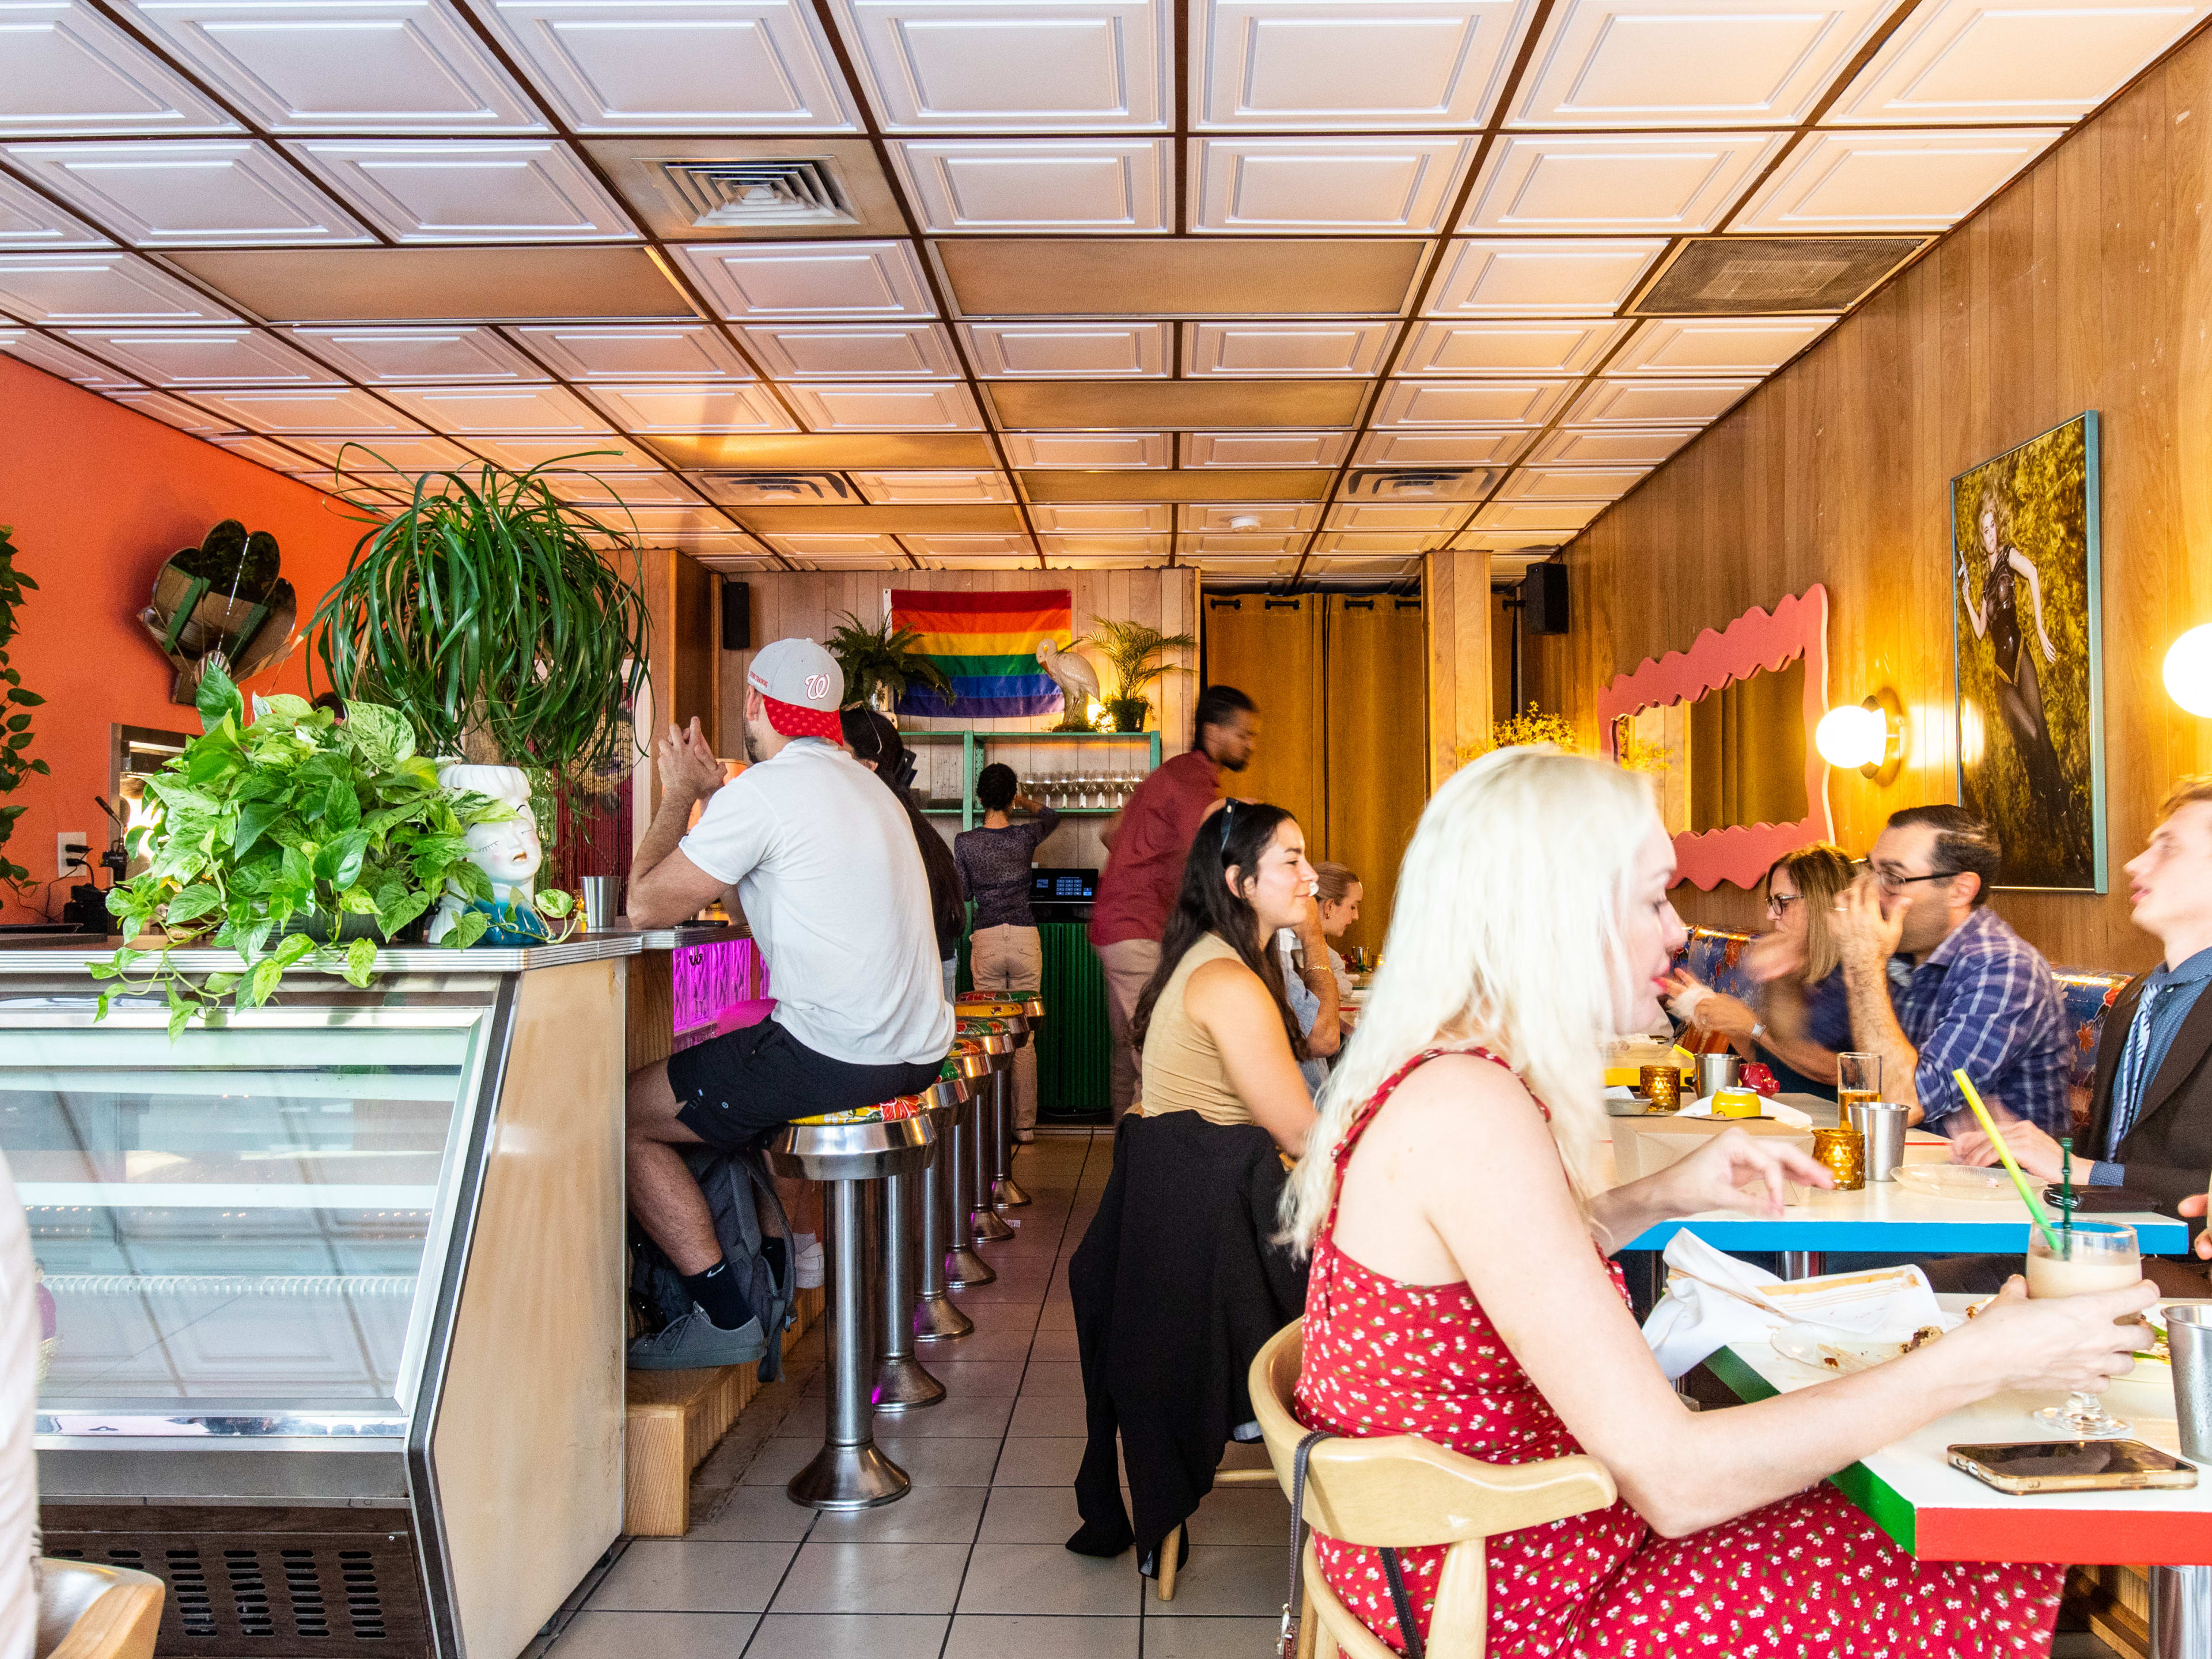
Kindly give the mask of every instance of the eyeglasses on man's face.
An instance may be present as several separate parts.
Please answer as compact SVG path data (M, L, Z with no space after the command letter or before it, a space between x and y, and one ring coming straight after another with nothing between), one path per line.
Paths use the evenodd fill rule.
M1917 884L1954 879L1958 872L1938 872L1912 874L1893 866L1862 862L1858 867L1871 872L1882 891L1892 896L1900 896L1908 887Z

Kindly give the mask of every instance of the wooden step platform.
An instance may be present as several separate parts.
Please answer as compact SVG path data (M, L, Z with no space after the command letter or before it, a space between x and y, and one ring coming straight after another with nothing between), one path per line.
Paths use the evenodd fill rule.
M627 1372L624 1533L637 1536L681 1537L689 1529L690 1474L723 1438L759 1390L756 1365L677 1371L632 1371ZM797 1319L783 1337L786 1353L822 1316L825 1293L819 1288L796 1292Z

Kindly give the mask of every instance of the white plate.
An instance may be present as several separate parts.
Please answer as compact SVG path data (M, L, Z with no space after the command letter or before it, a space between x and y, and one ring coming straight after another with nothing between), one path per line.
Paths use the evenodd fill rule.
M1895 1183L1915 1194L1938 1198L2020 1204L2019 1192L2002 1167L1978 1167L1946 1164L1910 1164L1899 1167L1893 1177ZM2029 1188L2041 1198L2045 1184L2031 1180Z
M1898 1358L1916 1346L1903 1340L1868 1337L1817 1324L1794 1323L1771 1334L1770 1345L1781 1356L1835 1375L1848 1375ZM1963 1315L1945 1314L1942 1322L1944 1330L1954 1329L1965 1322Z

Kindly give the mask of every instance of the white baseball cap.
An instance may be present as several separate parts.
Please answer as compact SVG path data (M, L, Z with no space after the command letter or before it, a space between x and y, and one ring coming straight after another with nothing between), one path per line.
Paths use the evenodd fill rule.
M768 699L770 724L785 735L824 736L835 742L841 736L837 715L843 699L844 676L835 658L811 637L780 639L757 651L747 672L747 684Z

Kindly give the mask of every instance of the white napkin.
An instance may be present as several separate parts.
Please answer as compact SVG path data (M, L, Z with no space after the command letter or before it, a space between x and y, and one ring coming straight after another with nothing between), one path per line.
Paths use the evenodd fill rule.
M1665 1249L1664 1261L1674 1272L1664 1296L1644 1323L1644 1334L1667 1376L1675 1380L1724 1345L1765 1337L1789 1323L1810 1322L1864 1337L1905 1339L1923 1326L1946 1323L1924 1274L1914 1266L1790 1281L1727 1255L1686 1230L1676 1233Z
M1796 1127L1804 1128L1812 1127L1809 1116L1800 1109L1772 1097L1762 1097L1761 1115ZM1683 1116L1708 1116L1713 1114L1713 1097L1706 1096L1682 1104L1676 1115Z

